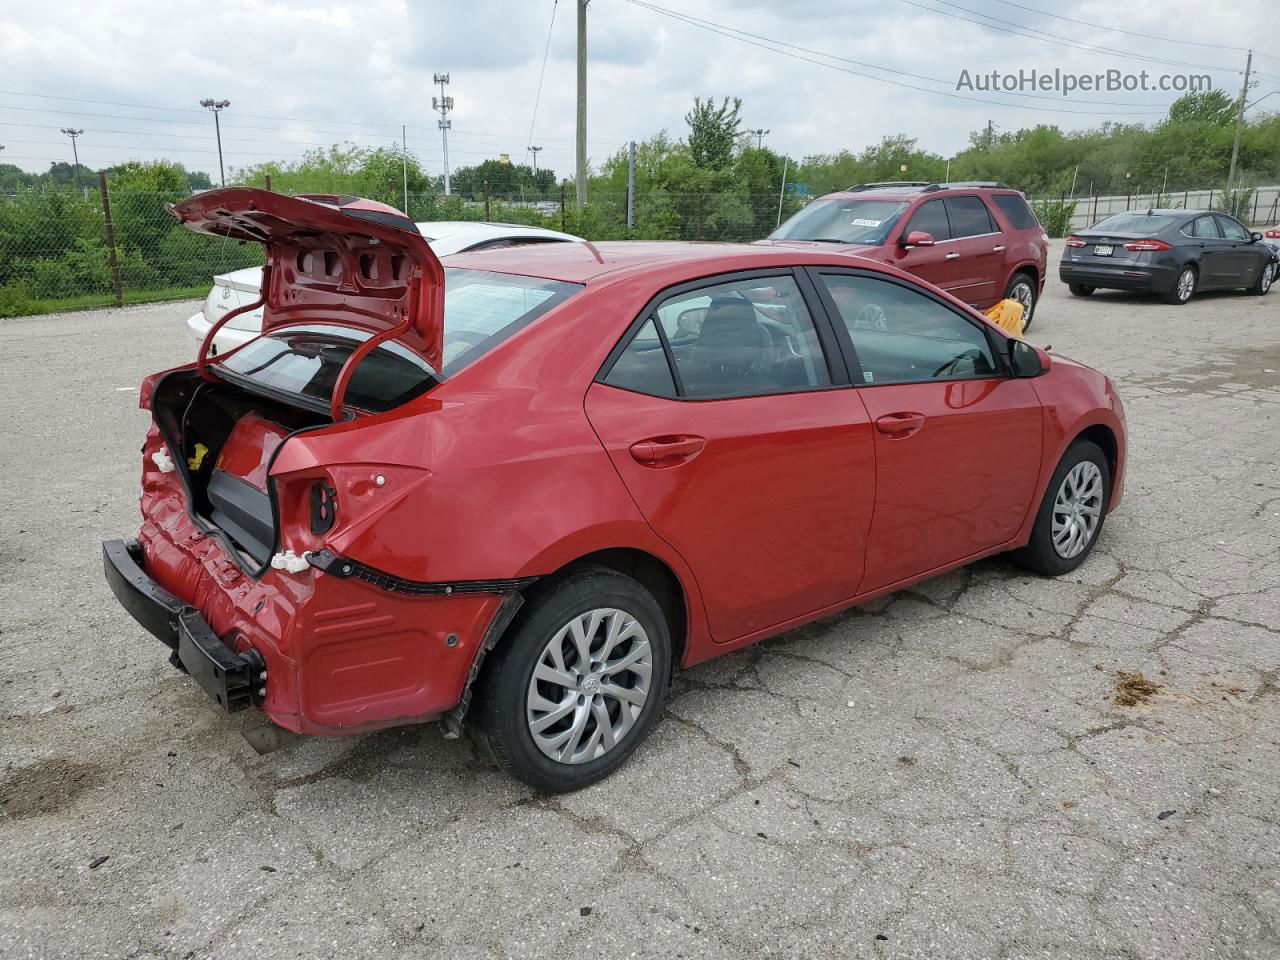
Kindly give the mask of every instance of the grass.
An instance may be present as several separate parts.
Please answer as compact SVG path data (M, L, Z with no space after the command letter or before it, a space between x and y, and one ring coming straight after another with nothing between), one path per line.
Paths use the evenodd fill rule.
M32 300L24 299L9 299L0 304L0 318L4 318L84 310L114 306L116 301L112 294L86 294L68 298ZM183 287L168 287L123 292L124 305L138 304L205 297L213 283L209 281L199 285Z

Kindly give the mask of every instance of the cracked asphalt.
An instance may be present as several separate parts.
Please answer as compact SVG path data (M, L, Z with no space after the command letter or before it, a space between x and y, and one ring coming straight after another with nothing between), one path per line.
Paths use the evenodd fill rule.
M1127 496L1089 561L1072 577L1040 580L997 558L678 675L662 722L621 773L578 794L546 800L503 776L465 742L443 741L434 725L337 740L287 738L260 755L242 734L263 731L259 715L223 716L116 604L102 580L98 541L136 530L141 376L188 359L181 323L195 302L0 322L0 957L19 958L683 957L1020 958L1262 958L1280 955L1280 295L1204 294L1182 309L1119 293L1075 301L1052 279L1030 338L1111 374L1126 403L1131 433ZM1118 671L1138 671L1160 687L1145 703L1114 703Z

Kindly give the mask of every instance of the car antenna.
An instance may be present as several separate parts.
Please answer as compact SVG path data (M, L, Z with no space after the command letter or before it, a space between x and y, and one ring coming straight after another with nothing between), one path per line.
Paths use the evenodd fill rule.
M596 246L591 241L585 239L581 242L589 249L599 264L604 265L605 261L602 255Z

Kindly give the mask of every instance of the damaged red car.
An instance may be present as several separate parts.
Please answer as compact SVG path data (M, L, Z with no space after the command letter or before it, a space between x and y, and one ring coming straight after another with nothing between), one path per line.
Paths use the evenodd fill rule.
M343 734L438 720L447 736L475 730L501 765L539 789L562 792L596 781L620 765L656 721L672 672L997 552L1049 576L1068 572L1086 559L1123 490L1126 441L1122 405L1104 375L1007 335L963 303L894 267L809 248L663 243L565 244L436 258L406 216L379 203L339 196L290 197L243 187L197 194L172 210L194 232L265 245L263 335L233 351L209 357L210 331L197 362L148 377L140 395L153 420L144 444L140 533L103 544L106 578L125 609L171 650L171 660L226 710L257 708L278 725L304 734Z

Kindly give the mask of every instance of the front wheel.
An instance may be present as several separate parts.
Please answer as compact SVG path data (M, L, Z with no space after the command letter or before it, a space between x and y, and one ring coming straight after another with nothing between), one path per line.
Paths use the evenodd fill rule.
M1184 266L1178 275L1171 290L1164 295L1164 302L1175 305L1182 305L1190 300L1195 291L1197 283L1197 270L1191 266Z
M651 594L636 581L606 568L585 568L535 594L489 660L478 685L475 715L479 732L494 759L511 774L538 790L555 794L580 789L607 776L625 761L655 722L664 698L671 667L671 641L665 615Z
M1015 562L1035 572L1050 576L1060 576L1079 567L1092 551L1102 530L1109 502L1111 483L1110 466L1105 454L1097 444L1087 440L1079 440L1067 450L1054 473L1044 495L1028 544L1011 555Z
M1267 294L1275 278L1276 265L1269 263L1263 265L1259 275L1253 286L1249 288L1249 292L1255 295L1261 296Z
M1017 273L1011 279L1005 294L1005 299L1013 299L1022 304L1024 311L1023 315L1024 323L1023 327L1024 333L1031 325L1036 304L1036 287L1034 279L1028 273Z

